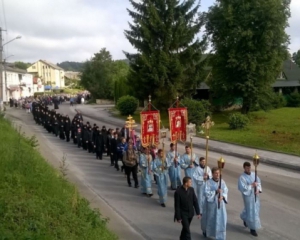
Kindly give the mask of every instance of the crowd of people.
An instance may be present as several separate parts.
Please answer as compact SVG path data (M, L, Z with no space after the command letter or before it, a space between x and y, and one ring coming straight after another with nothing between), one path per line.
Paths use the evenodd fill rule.
M26 109L28 113L29 112L30 112L32 108L31 106L33 102L40 102L44 104L46 106L50 106L54 105L55 109L58 109L58 105L62 104L64 102L69 101L70 105L79 104L84 104L85 102L90 100L90 96L89 92L85 91L83 92L75 95L67 94L41 95L34 97L35 96L26 97L22 97L18 99L11 97L9 100L9 104L11 108L13 107L21 109Z
M228 189L224 180L220 180L220 168L210 168L206 164L206 159L193 152L190 146L185 146L185 153L179 154L175 145L171 143L170 148L167 152L154 146L142 147L139 136L130 136L128 128L124 127L113 129L108 129L104 126L100 127L89 122L84 122L82 114L78 111L71 121L70 116L57 113L55 109L50 110L45 102L32 102L31 110L36 124L43 126L48 132L67 142L71 141L78 147L89 153L94 154L96 159L102 160L104 154L108 155L112 167L126 174L128 187L132 187L132 178L135 188L140 188L141 193L149 197L153 196L152 186L155 181L157 185L157 190L160 205L166 208L168 189L174 190L175 212L174 219L183 225L180 240L191 239L190 226L195 211L201 222L201 228L204 236L220 239L226 239L226 231L227 217L226 206L228 199ZM261 191L260 178L256 182L249 162L244 162L244 172L239 179L238 189L242 194L245 207L240 216L243 221L244 226L249 228L252 235L257 236L256 230L260 228L259 212L260 208L259 195ZM185 177L181 179L181 169L183 169ZM140 171L140 182L137 176Z

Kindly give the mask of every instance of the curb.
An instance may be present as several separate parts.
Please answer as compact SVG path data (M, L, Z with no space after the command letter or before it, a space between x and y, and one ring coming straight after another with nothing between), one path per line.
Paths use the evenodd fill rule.
M300 171L300 165L295 165L283 162L280 162L276 160L269 158L264 157L260 157L260 162L265 164L282 168L290 170L299 171ZM231 156L244 159L252 160L253 156L237 152L234 152L227 150L214 147L209 147L210 150L221 154L225 154ZM82 116L83 115L89 118L100 121L101 122L110 124L119 125L120 123L116 121L107 120L100 117L96 118L96 117L89 114L84 113L81 109ZM192 144L196 147L205 149L207 145L199 143L197 143ZM75 112L76 112L76 109L71 109ZM139 133L141 132L139 131L135 131ZM300 159L299 157L299 161L300 163ZM182 146L182 143L178 143L181 144Z

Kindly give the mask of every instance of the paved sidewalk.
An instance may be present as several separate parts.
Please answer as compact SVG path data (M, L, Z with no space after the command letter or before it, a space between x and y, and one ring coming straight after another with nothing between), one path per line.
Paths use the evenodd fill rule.
M269 151L251 148L242 146L213 140L209 140L209 150L223 154L225 154L251 161L256 151L260 157L260 161L263 163L272 165L284 168L293 170L300 171L300 157L298 156L292 155ZM108 110L113 106L109 105L105 106L103 105L76 105L78 106L69 108L75 113L76 109L81 111L82 115L98 120L106 124L110 124L115 126L119 126L120 128L126 123L122 120L112 116ZM193 140L193 146L199 148L205 149L206 144L206 140L204 138L194 137ZM140 125L136 124L138 125L136 132L140 133Z

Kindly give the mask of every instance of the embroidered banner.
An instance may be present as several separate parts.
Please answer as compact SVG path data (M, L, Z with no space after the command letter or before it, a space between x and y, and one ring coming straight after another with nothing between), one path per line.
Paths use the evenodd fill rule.
M186 140L187 135L186 128L188 121L188 119L187 108L169 108L168 110L169 114L170 134L170 136L171 142L175 143L177 141L181 141L185 142Z
M158 146L159 145L159 141L160 121L160 115L159 111L145 111L147 112L142 112L140 113L141 121L141 138L142 146L145 147L152 145Z

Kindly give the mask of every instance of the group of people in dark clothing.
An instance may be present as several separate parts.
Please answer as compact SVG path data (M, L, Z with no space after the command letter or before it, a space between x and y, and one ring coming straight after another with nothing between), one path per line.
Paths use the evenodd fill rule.
M43 126L48 132L58 136L61 140L65 140L68 142L73 141L73 143L87 152L95 154L96 159L102 160L104 152L109 156L110 156L111 164L118 171L120 170L119 161L121 164L121 171L128 175L128 181L131 186L130 179L130 175L132 174L135 181L135 187L138 188L138 182L137 178L138 164L134 165L133 171L126 171L126 164L123 160L123 153L127 151L128 145L132 140L128 138L126 140L126 128L121 129L117 128L115 130L111 129L107 130L105 126L101 128L95 124L92 125L88 122L84 123L83 118L80 112L77 112L72 121L68 115L64 115L57 113L55 109L49 109L47 105L43 102L32 102L32 112L35 122L39 125ZM135 148L141 144L138 138L136 140Z

